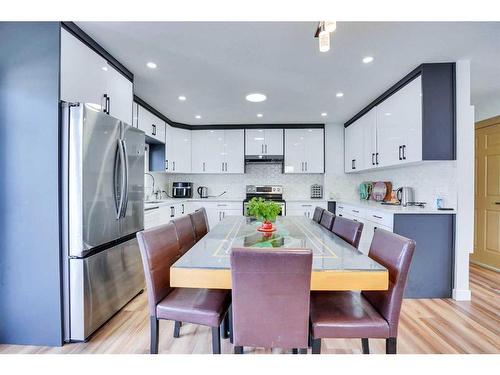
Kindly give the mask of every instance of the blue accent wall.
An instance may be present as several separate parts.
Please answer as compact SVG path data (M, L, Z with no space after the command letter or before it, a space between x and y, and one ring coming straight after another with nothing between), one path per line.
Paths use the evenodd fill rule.
M62 346L61 262L60 255L59 189L59 82L60 26L58 22L0 22L0 228L0 343Z

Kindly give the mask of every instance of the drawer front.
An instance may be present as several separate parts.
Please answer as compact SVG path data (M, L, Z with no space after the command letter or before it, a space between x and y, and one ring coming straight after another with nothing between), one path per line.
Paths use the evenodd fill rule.
M395 216L391 213L384 212L373 210L366 210L365 214L365 218L377 224L380 226L389 227L392 231L393 223L393 216Z
M364 218L365 216L365 209L354 205L348 204L342 204L344 213L352 216L360 218Z

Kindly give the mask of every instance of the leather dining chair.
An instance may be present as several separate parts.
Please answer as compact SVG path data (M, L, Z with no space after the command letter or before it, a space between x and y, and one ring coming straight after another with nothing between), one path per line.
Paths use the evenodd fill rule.
M294 353L307 351L308 343L308 325L312 260L312 251L305 249L269 249L233 248L230 256L232 281L232 323L234 348L235 354L243 354L243 346L256 347L294 349Z
M159 335L159 320L169 320L181 322L186 322L212 327L212 346L214 354L220 354L220 325L227 312L230 301L230 291L192 288L170 288L170 266L181 257L180 246L174 223L167 224L137 233L138 240L143 264L147 288L151 330L151 337L150 352L154 354L158 353Z
M325 210L326 209L324 209L320 207L315 207L315 208L312 220L318 223L320 223L322 215Z
M324 227L329 230L332 230L332 226L334 225L334 221L336 220L336 216L332 213L326 210L324 210L322 214L321 219L319 223Z
M415 241L387 231L376 228L368 256L388 269L389 275L388 291L336 292L314 292L311 296L311 311L310 315L311 323L312 353L318 355L321 351L321 338L361 338L363 353L369 355L369 338L386 339L386 354L397 354L397 332L403 296L410 265L415 248Z
M202 207L189 215L195 235L196 242L200 240L204 236L208 233L209 229L207 216L205 208Z
M347 242L356 248L358 248L364 224L357 221L344 218L345 217L338 216L335 220L331 229L333 233L340 237Z
M180 247L180 256L184 255L196 242L195 231L193 227L191 219L189 215L185 215L180 217L173 220L172 221L175 227Z

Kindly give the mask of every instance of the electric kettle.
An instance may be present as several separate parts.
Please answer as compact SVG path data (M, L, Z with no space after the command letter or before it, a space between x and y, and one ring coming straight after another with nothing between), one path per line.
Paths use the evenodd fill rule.
M199 193L200 198L208 198L208 187L204 186L199 186L197 190L198 195Z
M400 187L396 192L396 197L400 202L401 205L405 207L411 202L414 202L414 192L412 188L410 187Z

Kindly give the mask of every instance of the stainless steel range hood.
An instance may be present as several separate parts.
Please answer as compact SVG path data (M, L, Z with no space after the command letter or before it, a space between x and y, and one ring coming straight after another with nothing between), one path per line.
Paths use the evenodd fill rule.
M284 156L282 155L245 155L245 164L283 164L284 160Z

